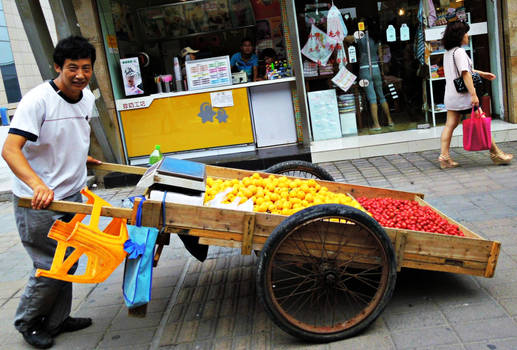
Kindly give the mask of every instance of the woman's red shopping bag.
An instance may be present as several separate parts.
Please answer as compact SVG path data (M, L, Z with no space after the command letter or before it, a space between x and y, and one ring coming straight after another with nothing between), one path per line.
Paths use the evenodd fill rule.
M491 146L491 118L486 116L480 107L476 113L472 108L471 117L463 121L463 146L466 151L474 151L489 150Z

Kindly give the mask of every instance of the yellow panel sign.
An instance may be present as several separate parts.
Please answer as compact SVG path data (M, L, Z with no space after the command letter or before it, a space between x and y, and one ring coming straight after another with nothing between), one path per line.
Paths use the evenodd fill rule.
M365 30L365 26L364 22L358 22L358 28L360 31L364 31Z
M254 142L246 88L229 90L233 95L233 107L212 107L210 93L204 93L156 99L148 108L120 111L128 157L148 156L157 144L161 145L161 151L167 153L250 143Z

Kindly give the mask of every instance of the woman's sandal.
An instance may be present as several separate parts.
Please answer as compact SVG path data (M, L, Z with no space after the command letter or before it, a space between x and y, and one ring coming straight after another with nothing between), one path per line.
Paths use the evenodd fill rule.
M440 155L438 159L441 169L452 168L460 166L458 165L460 164L456 162L451 159L449 155Z

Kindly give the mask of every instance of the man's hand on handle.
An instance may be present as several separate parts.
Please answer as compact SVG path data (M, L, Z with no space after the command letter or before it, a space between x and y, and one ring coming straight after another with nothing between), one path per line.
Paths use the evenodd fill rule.
M54 198L54 192L44 184L34 186L33 191L33 195L31 203L33 209L44 209L48 207Z
M87 164L102 164L102 161L96 159L90 156L88 156L87 159Z

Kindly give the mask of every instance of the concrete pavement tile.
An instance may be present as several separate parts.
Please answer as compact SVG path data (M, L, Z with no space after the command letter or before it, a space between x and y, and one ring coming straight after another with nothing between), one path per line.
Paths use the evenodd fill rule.
M119 305L123 304L123 295L121 290L118 294L104 294L100 293L95 296L94 295L90 295L85 301L86 304L90 307L97 307L106 306Z
M3 339L2 340L2 345L0 345L0 350L26 350L31 348L23 339L21 335L14 340L9 339L10 343L5 343Z
M84 302L74 314L80 317L89 317L94 319L99 318L109 318L113 319L119 314L122 309L122 305L120 304L108 306L94 307L90 306L85 303Z
M148 346L154 335L155 331L154 327L149 329L144 329L121 331L108 331L104 336L99 344L99 348L117 347L118 346L122 347L124 346L133 348L137 348L139 346Z
M397 314L410 312L415 313L420 313L435 312L439 310L438 306L427 296L417 295L421 293L409 290L409 292L402 294L403 293L398 294L396 293L390 301L383 312L383 314Z
M498 300L499 302L506 311L512 316L517 316L517 297L513 297L515 298L502 299Z
M465 349L463 345L464 344L459 343L458 344L454 344L437 346L417 348L414 348L414 350L463 350Z
M444 308L443 312L448 320L452 323L463 323L472 321L483 320L488 320L502 317L506 316L505 310L500 306L494 302L490 301L485 303L472 304L466 303L460 306Z
M383 319L386 323L387 327L392 331L396 331L404 329L420 328L438 326L444 325L447 323L443 315L440 311L429 311L431 312L419 313L404 313L400 314L384 313L383 315Z
M183 319L184 313L188 306L188 304L184 303L180 303L182 304L176 304L173 306L169 316L169 320L168 318L167 323L173 323L178 322Z
M459 342L459 340L451 328L444 326L439 327L418 329L412 329L392 332L392 337L397 349L410 349L420 347L432 347L440 345L444 345L455 344Z
M210 350L213 348L213 344L212 340L204 340L206 341L195 342L192 347L193 350Z
M199 325L199 321L196 320L194 321L183 322L177 338L177 343L190 343L194 341L196 337L197 332Z
M266 350L271 349L270 333L256 333L258 334L253 334L251 338L251 348L254 349L261 349ZM324 348L319 348L322 349Z
M209 287L209 286L204 285L206 286L197 286L197 288L195 288L191 299L191 302L202 302L206 300L207 298Z
M55 344L51 349L60 349L67 350L71 349L78 350L84 350L95 349L104 335L104 331L96 333L82 334L76 332L72 333L65 333L55 338Z
M502 283L498 284L487 286L487 288L488 292L497 299L502 298L504 298L517 297L517 284L515 283Z
M18 279L20 280L15 280L7 282L0 282L0 298L9 298L13 296L18 292L21 290L23 290L27 281L26 279Z
M148 328L153 328L157 327L161 320L163 312L149 313L143 318L137 317L133 317L129 316L124 312L111 321L110 331L125 330Z
M334 342L329 344L329 349L332 350L353 349L356 350L369 350L373 349L384 350L394 350L395 347L390 336L386 334L362 334L345 340Z
M169 299L173 292L174 291L174 287L169 286L165 287L156 288L153 286L151 293L151 298L156 300L161 299Z
M466 349L469 350L513 350L517 349L517 338L508 338L510 339L497 340L493 340L475 343L465 344Z
M244 336L248 334L252 331L253 327L254 317L249 314L245 315L241 314L237 314L236 316L235 314L235 319L233 333L234 336Z
M485 320L474 321L476 322L455 323L451 325L458 334L461 340L466 343L471 342L503 338L514 337L517 333L517 325L514 320L508 317L504 317L496 319L490 319L490 321Z
M129 348L127 346L118 346L110 347L112 346L108 347L97 347L98 350L125 350ZM145 344L139 344L137 345L132 345L130 348L130 349L141 350L145 350L149 349L149 345Z
M209 319L207 320L201 320L199 323L198 331L196 336L196 340L198 341L213 338L215 331L217 320L215 319Z
M188 288L182 287L182 288L179 293L177 298L176 303L186 303L190 302L191 299L194 292L195 288Z
M174 323L170 323L165 326L163 330L162 336L160 340L160 346L173 345L175 344L175 341L181 325L178 321Z
M252 332L255 333L271 332L271 326L276 327L268 316L265 312L261 310L257 310L253 316L252 325Z
M233 334L234 321L233 317L222 317L224 318L219 318L217 319L215 336L218 338L225 337L229 337Z
M232 343L232 350L246 350L251 349L250 346L250 340L248 336L242 336L240 337L234 337Z
M232 345L232 339L230 338L218 338L213 341L213 349L216 350L226 350L231 349Z

